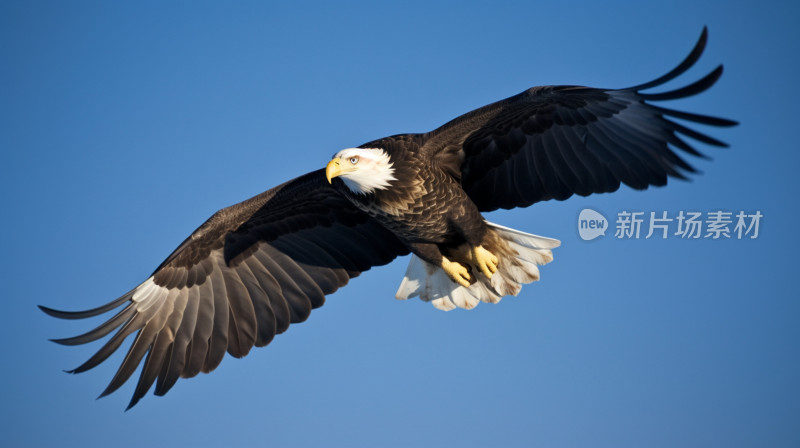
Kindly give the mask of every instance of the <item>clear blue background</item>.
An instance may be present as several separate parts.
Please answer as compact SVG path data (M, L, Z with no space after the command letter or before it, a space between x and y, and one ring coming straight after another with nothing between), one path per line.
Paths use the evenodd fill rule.
M797 117L800 40L797 2L499 2L298 3L289 7L275 2L65 2L7 1L0 3L0 168L2 175L2 274L0 435L5 446L295 446L800 447L800 303L797 292L798 156ZM539 282L497 305L443 313L420 301L400 302L392 299L408 260L372 270L332 296L309 319L240 361L228 357L213 374L182 381L163 399L148 395L135 409L123 412L135 384L95 402L122 359L120 352L92 372L71 377L60 370L76 367L100 346L64 348L46 340L81 333L97 322L58 322L37 310L35 304L81 310L111 300L139 283L198 225L212 213L298 175L322 167L337 150L390 134L430 130L461 113L540 84L581 84L600 87L624 87L653 79L675 66L692 48L704 24L710 26L709 46L699 65L673 86L695 80L723 62L726 72L711 92L667 106L741 120L739 128L705 130L732 145L728 150L700 146L714 161L691 160L705 174L661 189L577 198L487 216L495 222L564 241ZM575 220L585 206L614 217L618 211L760 211L764 216L757 240L579 240Z

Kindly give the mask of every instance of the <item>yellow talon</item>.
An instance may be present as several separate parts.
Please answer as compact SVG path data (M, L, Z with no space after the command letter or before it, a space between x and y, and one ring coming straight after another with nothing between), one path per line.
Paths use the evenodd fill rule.
M442 258L442 268L448 275L452 279L457 283L465 287L469 287L470 285L471 277L467 268L458 262L452 262L445 257Z
M499 262L498 258L493 254L481 246L473 247L472 256L473 260L486 277L490 279L497 269Z

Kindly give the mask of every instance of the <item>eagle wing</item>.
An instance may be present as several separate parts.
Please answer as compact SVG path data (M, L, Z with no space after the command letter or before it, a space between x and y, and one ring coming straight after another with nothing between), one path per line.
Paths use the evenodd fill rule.
M545 86L532 88L512 97L480 108L455 119L427 134L423 149L446 170L460 179L464 189L481 211L528 206L536 202L552 199L563 200L575 194L587 196L593 193L614 192L623 183L635 189L665 185L669 176L685 178L683 173L696 171L676 153L675 148L695 156L705 157L679 136L683 135L713 146L728 146L722 142L667 118L672 117L711 126L733 126L735 121L672 110L648 103L687 97L709 89L723 73L721 65L705 77L685 87L662 93L644 93L640 92L665 83L687 71L701 56L707 40L705 27L699 40L687 58L669 73L653 81L629 88L612 90L575 86Z
M85 344L117 331L91 358L70 373L79 373L95 367L115 352L130 334L137 334L116 374L101 396L114 392L129 379L144 358L144 365L129 408L136 404L156 381L155 395L164 395L180 377L186 378L215 369L227 352L236 357L245 356L253 346L264 346L294 323L305 321L311 311L324 303L325 297L370 267L385 264L409 251L395 236L336 192L326 181L323 169L290 181L241 203L218 211L178 247L147 280L123 296L101 307L82 312L67 312L41 307L47 314L64 319L82 319L105 313L125 305L118 313L92 331L76 337L54 340L63 345Z

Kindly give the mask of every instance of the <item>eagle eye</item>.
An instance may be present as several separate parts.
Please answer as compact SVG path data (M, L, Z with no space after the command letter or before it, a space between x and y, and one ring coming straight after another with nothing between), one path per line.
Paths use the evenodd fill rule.
M354 156L349 159L350 163L354 165L358 163L359 159L359 157L358 156Z

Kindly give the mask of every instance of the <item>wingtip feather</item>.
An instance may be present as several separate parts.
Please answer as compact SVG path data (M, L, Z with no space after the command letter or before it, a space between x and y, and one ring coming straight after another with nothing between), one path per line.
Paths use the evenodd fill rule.
M92 309L81 311L63 311L41 305L37 305L41 311L53 317L69 320L83 319L99 315L118 307L132 296L132 290L124 295L108 303Z
M652 81L621 90L636 91L648 89L665 83L679 76L685 72L697 62L704 51L708 37L708 31L705 25L697 42L687 57L676 67L666 74Z

